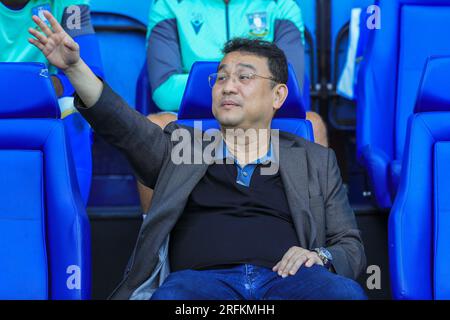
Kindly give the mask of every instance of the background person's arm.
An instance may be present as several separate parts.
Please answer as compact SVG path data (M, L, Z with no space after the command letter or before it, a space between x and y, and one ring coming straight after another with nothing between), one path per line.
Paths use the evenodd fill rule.
M285 54L289 63L291 63L296 75L300 90L303 90L303 86L305 74L305 53L304 51L305 47L304 32L305 30L300 7L298 5L294 0L290 0L288 1L283 1L277 17L275 21L274 42Z
M176 18L173 14L165 1L158 1L152 7L150 12L147 39L147 65L153 100L161 110L170 111L178 111L187 82L188 74L183 72L180 45Z

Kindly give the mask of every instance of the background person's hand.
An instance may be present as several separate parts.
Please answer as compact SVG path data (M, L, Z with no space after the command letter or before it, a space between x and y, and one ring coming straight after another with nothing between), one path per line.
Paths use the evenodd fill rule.
M75 64L80 61L80 53L79 46L64 30L50 12L44 10L44 15L51 25L53 30L50 29L40 18L35 15L32 18L35 23L40 27L43 33L42 33L30 27L28 31L36 38L29 38L29 42L41 50L51 64L64 71Z
M286 252L282 259L271 269L275 272L278 272L278 275L282 276L283 278L289 275L295 275L299 269L303 264L308 268L316 264L323 266L323 263L316 252L307 250L297 246L293 246Z

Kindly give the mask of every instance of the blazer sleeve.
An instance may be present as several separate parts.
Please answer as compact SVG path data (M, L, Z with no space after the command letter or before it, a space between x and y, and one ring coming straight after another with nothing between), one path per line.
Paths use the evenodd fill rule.
M165 132L157 125L153 123L144 116L135 110L129 107L125 101L112 90L108 84L104 82L103 90L99 99L92 107L86 108L78 95L75 95L75 106L81 114L89 123L96 134L98 134L108 142L116 147L125 154L133 168L140 182L153 189L163 164L169 156L171 147L170 135Z
M360 274L367 264L360 232L357 226L354 213L349 203L345 189L343 188L342 181L335 154L333 150L329 149L327 175L327 193L325 201L326 219L326 244L327 250L333 255L333 267L336 273L349 278L356 279Z

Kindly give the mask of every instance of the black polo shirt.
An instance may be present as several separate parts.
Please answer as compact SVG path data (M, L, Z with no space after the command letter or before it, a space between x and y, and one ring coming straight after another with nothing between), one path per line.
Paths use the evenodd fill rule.
M261 174L261 169L265 166L270 166L270 161L275 161L269 149L269 154L264 158L242 168L235 160L230 164L211 164L206 173L193 190L189 198L184 211L171 233L169 248L169 257L172 272L187 269L200 269L218 268L238 264L247 263L272 268L283 256L290 247L299 245L298 237L295 230L281 178L278 171L274 174L270 175Z

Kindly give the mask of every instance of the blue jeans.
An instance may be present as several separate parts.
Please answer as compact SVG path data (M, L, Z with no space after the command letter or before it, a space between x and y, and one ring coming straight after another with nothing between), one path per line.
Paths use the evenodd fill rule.
M171 273L160 287L155 292L151 298L153 300L263 300L365 300L368 298L359 284L352 280L332 273L320 265L315 265L309 268L302 266L295 275L283 278L268 268L246 264L242 264L227 269L205 270L200 271L194 270L184 270Z

